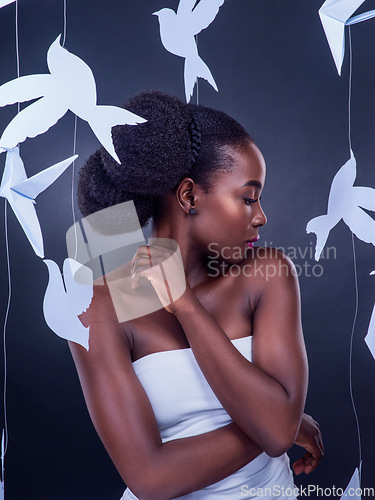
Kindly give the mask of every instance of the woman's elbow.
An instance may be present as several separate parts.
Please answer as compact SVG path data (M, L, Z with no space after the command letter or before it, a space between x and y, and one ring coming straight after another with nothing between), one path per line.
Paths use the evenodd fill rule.
M275 458L280 456L287 452L293 444L293 442L290 442L286 443L282 443L274 444L271 446L266 450L264 450L269 456Z
M276 433L269 433L266 438L264 442L261 446L264 451L270 456L274 458L278 457L282 455L289 450L295 441L299 426L299 424L297 428L293 425L287 429L281 430Z
M129 482L128 486L134 495L141 500L166 500L169 498L173 498L173 496L167 496L171 493L166 490L171 487L167 483L166 478L163 477L163 473L160 473L160 471L153 467L148 470L144 469L137 479Z
M131 490L134 494L139 500L165 500L173 498L167 495L164 488L160 487L160 485L156 485L148 484L146 482L138 488Z

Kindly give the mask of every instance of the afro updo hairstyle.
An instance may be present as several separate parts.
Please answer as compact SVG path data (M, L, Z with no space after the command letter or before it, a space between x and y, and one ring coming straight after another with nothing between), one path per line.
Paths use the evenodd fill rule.
M78 202L81 212L84 217L109 207L132 199L142 228L152 218L154 224L158 223L163 213L163 202L167 194L176 189L183 177L190 177L207 192L212 187L213 173L221 171L230 171L232 160L228 146L238 149L246 145L252 139L245 129L237 122L224 113L210 108L189 104L160 91L145 91L132 96L123 107L147 120L147 122L135 126L121 125L112 128L112 137L115 149L121 163L117 163L103 147L90 156L79 172L78 187ZM115 234L120 231L112 220L106 229L107 234Z

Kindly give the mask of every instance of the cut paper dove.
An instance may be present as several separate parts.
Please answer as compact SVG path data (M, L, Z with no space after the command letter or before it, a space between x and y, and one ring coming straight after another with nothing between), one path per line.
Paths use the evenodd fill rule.
M7 199L36 254L40 257L44 258L44 250L42 233L34 205L36 196L43 191L55 181L69 166L78 156L73 156L42 171L27 179L27 177L24 165L19 153L19 147L7 151L5 166L0 187L0 196Z
M341 75L341 69L345 52L345 26L355 24L375 17L375 9L351 18L350 17L366 0L326 0L319 10L319 14L336 67L339 75Z
M351 157L336 174L333 180L329 194L327 214L316 217L310 220L306 227L307 233L314 232L317 237L315 252L315 258L318 262L331 230L341 219L342 219L356 236L363 241L375 245L375 222L362 208L373 211L375 211L375 189L367 187L361 187L353 186L356 176L356 160L351 150Z
M112 141L111 128L117 125L135 125L147 121L123 108L112 106L98 106L95 80L92 72L88 65L78 57L72 54L60 45L60 35L51 45L47 54L47 63L51 74L42 74L23 76L4 84L0 88L0 106L4 106L34 99L39 99L21 111L7 126L0 139L0 149L12 149L28 137L32 138L45 132L70 110L79 117L88 122L94 133L107 151L120 164Z
M83 346L87 351L89 348L89 327L84 327L78 317L81 314L88 308L92 300L93 294L93 278L91 270L73 259L68 258L64 260L63 269L63 278L60 272L59 266L53 260L44 260L49 272L49 281L46 290L43 305L44 317L49 328L55 332L61 338L75 342ZM75 280L74 276L79 271L81 277L85 275L85 284L79 283Z
M208 81L217 92L217 86L209 68L199 56L196 41L194 37L211 24L215 18L220 8L223 4L225 0L201 0L195 8L196 0L180 0L177 12L175 12L171 9L165 8L153 13L159 20L161 41L167 51L178 56L185 58L184 76L186 100L189 102L192 96L194 87L198 77L202 78Z

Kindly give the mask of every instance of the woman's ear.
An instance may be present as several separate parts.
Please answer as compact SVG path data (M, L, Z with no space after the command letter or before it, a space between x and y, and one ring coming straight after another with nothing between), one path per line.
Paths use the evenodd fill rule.
M178 203L183 210L188 214L191 208L195 207L197 194L197 186L194 180L186 176L180 183L176 190L176 198Z

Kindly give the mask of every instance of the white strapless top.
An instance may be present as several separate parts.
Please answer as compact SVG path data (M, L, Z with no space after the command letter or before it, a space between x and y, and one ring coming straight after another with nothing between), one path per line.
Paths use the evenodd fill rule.
M232 422L232 420L220 403L201 371L191 348L158 352L147 355L133 362L133 367L150 401L157 420L161 436L162 442L209 432ZM262 488L261 496L263 500L275 498L293 500L295 496L290 496L290 489L294 489L293 475L289 465L289 458L287 454L274 458L262 451L255 459L235 473L220 481L200 490L177 498L189 500L215 500L219 498L234 500L258 498L255 489ZM232 340L233 345L251 362L252 344L252 336ZM129 499L138 500L135 495L127 488L121 500ZM282 494L286 489L289 495Z

